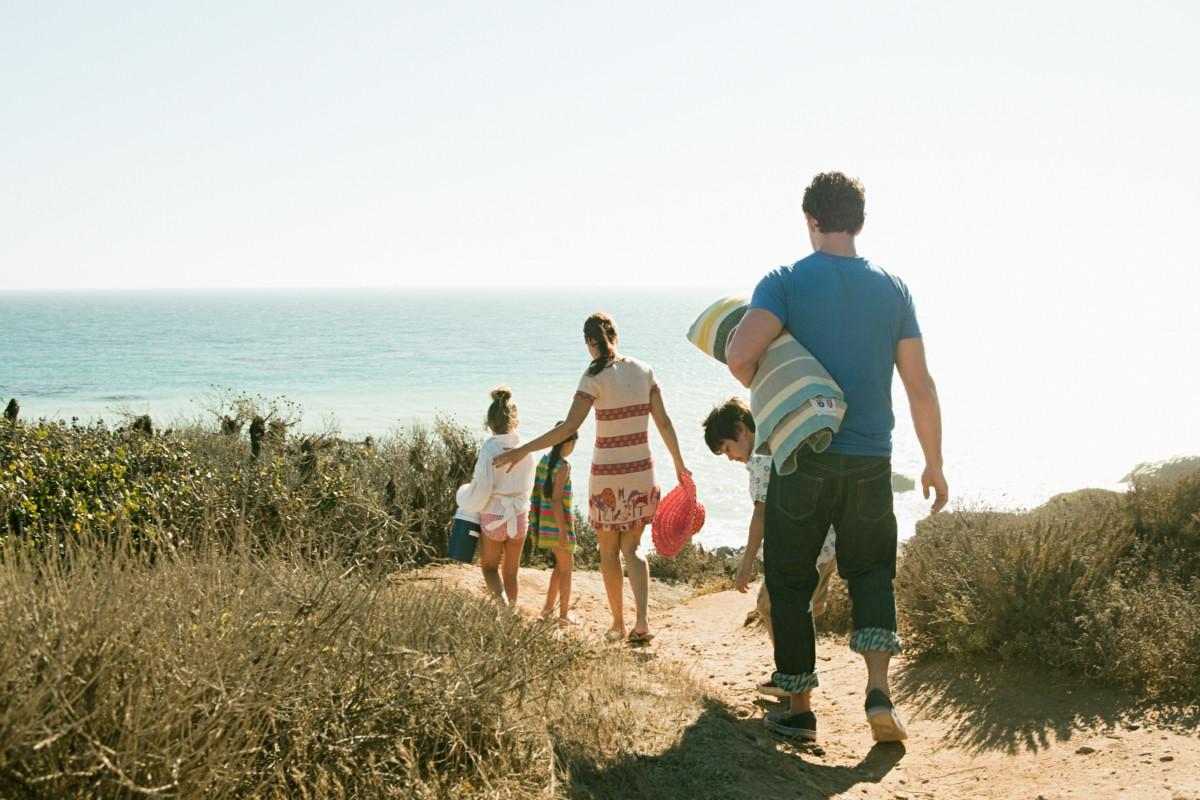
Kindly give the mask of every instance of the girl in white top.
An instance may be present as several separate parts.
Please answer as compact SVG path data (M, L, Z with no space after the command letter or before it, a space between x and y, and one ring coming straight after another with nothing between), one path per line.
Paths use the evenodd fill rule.
M460 487L455 495L458 506L465 511L479 513L482 530L480 562L486 585L501 603L516 605L518 593L518 566L527 530L530 497L537 465L531 455L516 462L511 470L495 470L492 461L503 452L519 446L517 407L511 401L511 391L506 387L499 387L491 393L492 401L487 413L487 425L494 435L482 445L471 483Z

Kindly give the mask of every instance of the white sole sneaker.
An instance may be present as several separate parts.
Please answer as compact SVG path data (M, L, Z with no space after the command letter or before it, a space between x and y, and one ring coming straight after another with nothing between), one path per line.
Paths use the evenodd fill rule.
M871 727L874 740L878 742L888 742L901 741L907 739L907 731L904 725L892 707L877 707L867 710L868 721Z
M907 738L906 728L896 712L893 704L887 696L881 691L876 689L871 691L868 696L865 708L866 713L875 741L880 742L891 742L903 740Z

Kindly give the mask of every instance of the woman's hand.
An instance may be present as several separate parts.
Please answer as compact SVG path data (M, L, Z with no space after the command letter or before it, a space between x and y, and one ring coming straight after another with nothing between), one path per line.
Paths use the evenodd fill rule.
M524 449L524 445L522 447L507 449L493 459L493 469L499 469L507 465L507 471L511 471L512 467L525 456Z

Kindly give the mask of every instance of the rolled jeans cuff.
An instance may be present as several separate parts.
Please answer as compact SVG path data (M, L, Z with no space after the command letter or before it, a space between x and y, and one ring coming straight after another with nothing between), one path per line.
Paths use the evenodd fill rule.
M811 691L819 686L817 671L813 670L812 672L796 674L789 674L778 672L772 673L772 679L776 686L789 693L803 693Z
M885 628L862 628L855 631L850 638L849 647L852 651L859 653L870 651L883 651L895 655L901 653L902 647L900 638L896 632Z

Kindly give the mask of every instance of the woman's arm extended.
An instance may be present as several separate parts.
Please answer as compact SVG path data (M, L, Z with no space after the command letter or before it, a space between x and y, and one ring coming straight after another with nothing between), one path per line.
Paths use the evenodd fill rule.
M532 440L502 453L494 459L493 466L497 469L507 466L510 472L512 466L529 454L555 445L564 440L577 431L586 418L591 405L577 396L573 401L566 418L563 422Z

